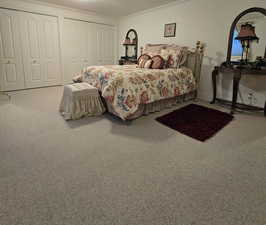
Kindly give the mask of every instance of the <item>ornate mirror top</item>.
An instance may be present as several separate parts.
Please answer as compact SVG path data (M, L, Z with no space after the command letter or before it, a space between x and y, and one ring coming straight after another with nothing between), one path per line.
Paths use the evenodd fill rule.
M266 56L266 28L265 30L266 24L266 9L262 8L250 8L239 14L234 21L231 26L229 39L228 44L228 48L226 64L229 65L236 63L242 63L246 64L250 62L253 62L257 60L264 60Z

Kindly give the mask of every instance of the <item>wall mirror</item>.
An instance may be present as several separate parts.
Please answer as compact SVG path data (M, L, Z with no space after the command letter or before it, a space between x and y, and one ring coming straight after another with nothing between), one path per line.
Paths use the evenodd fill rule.
M228 44L227 60L226 63L227 65L238 64L247 64L257 62L266 63L266 30L266 9L262 8L251 8L244 11L237 16L233 22L231 26Z

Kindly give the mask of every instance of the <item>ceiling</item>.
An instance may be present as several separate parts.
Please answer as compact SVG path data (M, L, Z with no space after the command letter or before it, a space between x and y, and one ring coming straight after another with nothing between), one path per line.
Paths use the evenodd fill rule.
M49 3L70 7L78 9L86 10L91 11L102 14L112 16L117 16L119 17L124 16L140 11L159 6L173 2L177 1L175 0L40 0L38 1Z

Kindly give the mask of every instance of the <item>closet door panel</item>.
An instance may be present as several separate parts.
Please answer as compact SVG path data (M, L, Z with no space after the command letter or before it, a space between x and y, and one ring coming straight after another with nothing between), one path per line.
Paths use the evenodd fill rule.
M97 53L96 38L95 25L91 23L88 23L87 27L88 29L88 59L85 63L86 66L92 66L97 64Z
M97 25L97 32L96 30L97 36L97 57L98 65L101 65L114 64L114 36L115 34L113 28L109 26L105 25Z
M34 18L31 18L31 20L26 20L25 22L27 23L25 27L26 28L27 28L26 32L28 32L29 45L30 57L33 59L40 59L40 23L41 22Z
M26 82L26 87L29 88L47 86L56 85L60 83L59 56L58 27L57 22L57 18L53 17L34 14L28 13L21 13L21 29L23 45L24 66Z
M44 76L44 81L47 86L52 85L59 84L60 80L58 78L59 71L58 64L52 61L48 62L50 61L44 63L44 72L45 78Z
M114 62L114 31L110 28L107 27L104 32L104 44L105 48L104 55L104 59L103 59L105 64L113 64Z
M104 52L104 48L103 44L104 46L103 35L104 35L103 32L103 25L96 25L96 40L97 52L96 56L97 54L97 65L102 65L104 64L103 59Z
M15 57L14 48L14 34L12 29L14 17L11 16L13 15L9 15L5 13L2 13L1 16L1 37L3 49L3 54L5 58L13 58Z
M48 86L49 85L55 85L60 83L61 79L59 65L59 52L58 29L57 18L51 17L46 17L44 15L42 19L43 21L42 27L43 37L42 41L43 51L44 76L43 79L45 84Z
M69 62L65 64L65 70L64 79L64 83L70 83L74 82L72 80L74 76L79 74L83 68L84 66L83 62L82 62L79 60L70 60L72 61L67 61Z
M43 85L43 74L41 54L41 21L36 15L32 14L25 13L21 13L21 25L23 48L23 57L25 76L26 87L29 88L35 87L39 87Z
M48 59L53 59L57 57L56 50L58 46L57 39L58 32L57 29L57 22L56 20L52 21L54 20L50 21L45 21L44 24L44 44L45 48L44 49L45 53L45 57ZM46 20L47 20L47 18L43 18Z
M88 48L89 43L88 40L89 39L88 34L88 23L86 22L73 20L69 19L65 19L64 22L63 38L64 38L63 42L65 57L64 83L71 83L73 76L81 72L82 69L88 65L90 60Z
M113 29L109 26L102 25L80 21L73 20L69 19L65 19L64 24L64 29L63 33L64 41L64 53L65 57L64 76L64 80L66 84L72 82L73 76L81 72L82 69L89 66L95 65L114 64L114 33Z
M31 81L34 82L41 82L42 79L41 66L39 63L33 63L30 65L31 69L30 67L31 71L30 71L31 73Z
M71 82L73 77L74 76L81 72L84 66L83 61L82 63L79 59L78 61L72 61L70 68L69 66L69 71L71 75Z
M109 46L108 52L109 50L108 59L111 63L112 64L114 64L115 52L115 31L112 27L109 31L110 35L108 47Z
M17 80L18 74L17 76L16 65L13 63L9 63L5 65L4 68L4 73L7 83L15 83Z
M0 79L1 89L5 91L20 89L24 89L24 76L21 56L20 39L18 30L19 26L19 19L16 12L9 10L4 9L0 9L0 68Z

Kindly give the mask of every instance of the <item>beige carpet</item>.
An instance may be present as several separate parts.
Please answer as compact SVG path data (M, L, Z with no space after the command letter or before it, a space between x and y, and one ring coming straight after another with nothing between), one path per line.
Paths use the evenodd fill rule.
M86 118L77 121L65 122L57 111L62 92L62 87L54 87L12 93L12 102L8 104L5 96L0 96L0 225L7 225L193 225L266 225L266 118L261 114L237 114L236 119L214 137L205 143L201 143L166 127L154 121L155 117L165 114L168 110L125 123L109 115L96 118Z

